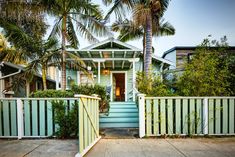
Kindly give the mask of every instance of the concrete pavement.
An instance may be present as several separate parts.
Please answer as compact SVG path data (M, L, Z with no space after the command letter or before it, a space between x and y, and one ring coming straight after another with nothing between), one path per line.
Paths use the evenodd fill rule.
M44 139L46 140L40 140L34 139L36 140L0 140L0 157L74 157L77 152L78 148L77 140L50 140Z
M235 138L202 138L198 139L101 139L86 155L86 157L235 157Z
M89 157L235 157L235 136L230 138L202 138L192 139L188 138L184 139L181 138L177 139L160 139L156 138L142 139L102 139L84 156ZM77 140L56 140L46 139L40 140L37 139L33 140L0 140L0 157L74 157L77 152L78 148Z

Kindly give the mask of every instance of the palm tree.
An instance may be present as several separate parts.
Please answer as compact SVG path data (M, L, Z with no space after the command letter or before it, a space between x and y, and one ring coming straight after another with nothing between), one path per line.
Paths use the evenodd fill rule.
M118 37L118 39L124 42L138 39L143 38L143 54L145 54L145 35L144 28L142 27L136 27L134 22L131 20L126 19L122 21L120 18L119 20L113 23L112 26L112 30L120 33ZM164 19L160 19L159 28L159 30L156 30L156 26L155 29L151 30L153 31L153 36L157 37L164 36L168 36L173 35L175 34L175 30L173 26L168 22L165 22Z
M144 70L146 75L148 75L150 68L150 67L152 60L152 43L153 31L158 32L162 32L159 29L160 23L160 19L163 15L167 8L169 3L169 0L118 0L120 1L112 0L105 0L103 1L107 3L105 4L109 4L113 3L114 4L108 13L107 17L108 16L113 12L115 12L117 16L121 17L120 15L122 10L123 12L126 8L132 11L132 16L134 24L134 25L138 30L140 26L141 27L142 27L144 31L144 37L143 39L145 44L144 45L145 48L144 53L145 51L144 60Z
M169 0L140 0L135 3L133 11L133 19L136 27L143 27L145 31L145 43L146 43L145 47L146 47L145 51L144 60L144 70L146 75L148 76L150 68L150 66L152 62L152 44L153 30L156 30L154 31L159 32L160 20L167 8L169 3Z
M89 40L93 42L97 41L94 35L99 36L108 35L108 31L106 27L104 27L104 23L101 22L102 18L102 14L98 6L94 4L89 0L83 1L85 0L62 0L64 1L56 0L42 0L43 4L48 7L48 12L56 17L56 21L52 31L50 37L57 36L61 36L61 42L62 62L61 66L62 72L62 90L66 90L66 53L65 46L69 43L72 47L77 48L79 44L79 42L76 34L75 27L79 30L79 34Z

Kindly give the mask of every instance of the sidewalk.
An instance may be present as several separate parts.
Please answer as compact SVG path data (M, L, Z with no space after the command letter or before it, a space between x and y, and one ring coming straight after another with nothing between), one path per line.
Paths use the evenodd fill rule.
M40 140L34 139L36 140L0 140L0 157L74 157L75 155L78 151L77 140L50 140L46 139L44 140Z
M235 137L231 138L214 138L208 139L210 138L190 139L101 139L86 155L86 157L235 157Z
M156 139L158 138L146 139L101 139L86 155L86 157L235 157L235 136L230 138L206 138L192 139L188 138L184 139ZM0 157L66 157L74 157L78 150L77 140L52 140L50 139L38 140L0 140Z

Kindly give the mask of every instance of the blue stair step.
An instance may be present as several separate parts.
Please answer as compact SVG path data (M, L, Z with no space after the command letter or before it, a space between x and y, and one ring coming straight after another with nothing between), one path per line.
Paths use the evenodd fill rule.
M109 114L107 115L100 115L100 117L105 117L109 116L110 117L138 117L139 116L138 112L109 112Z
M139 124L137 123L101 123L100 126L102 128L135 128L139 127Z
M100 127L103 128L119 128L123 127L127 128L128 127L133 128L138 127L139 123L139 118L138 109L135 103L136 102L110 102L109 107L110 105L109 112L109 113L100 115Z

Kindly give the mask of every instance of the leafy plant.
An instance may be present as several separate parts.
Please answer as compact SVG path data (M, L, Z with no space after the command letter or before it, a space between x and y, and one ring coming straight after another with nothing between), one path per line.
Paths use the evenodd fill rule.
M55 113L55 117L54 117L56 125L57 124L59 125L58 129L55 134L58 135L56 136L63 139L66 138L76 138L78 134L78 104L77 102L73 103L70 107L72 108L68 108L68 105L65 104L64 101L60 100L58 101L52 101L52 105Z
M184 96L223 96L230 95L230 91L228 90L230 85L229 79L230 74L227 59L223 56L226 56L227 44L223 39L221 43L214 41L210 41L209 39L205 39L201 45L197 48L195 53L191 61L185 66L185 70L183 74L179 79L177 83L178 94Z
M161 80L159 76L156 76L152 73L151 72L147 78L146 73L140 72L137 73L137 77L136 79L138 91L147 95L148 96L168 96L173 95L173 94ZM151 89L150 87L151 85Z

